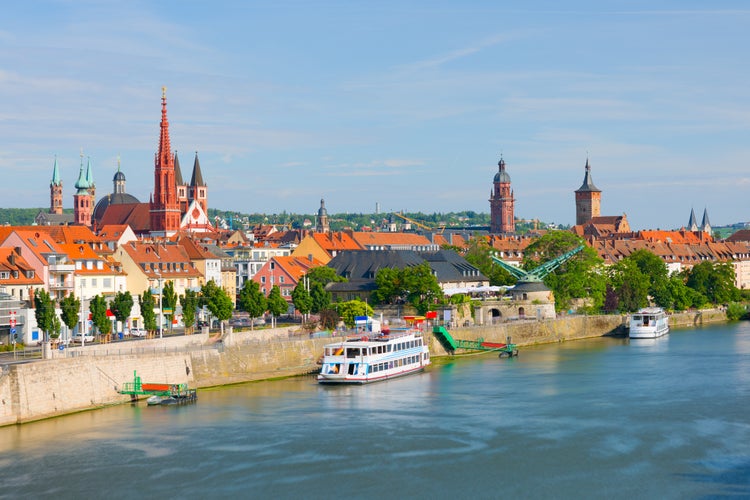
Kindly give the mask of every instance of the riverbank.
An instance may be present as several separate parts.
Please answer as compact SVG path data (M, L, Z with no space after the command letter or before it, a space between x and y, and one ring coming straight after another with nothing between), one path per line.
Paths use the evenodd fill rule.
M285 329L254 331L228 332L220 339L205 334L74 348L54 354L54 359L7 366L0 375L0 426L16 424L128 402L130 398L117 392L123 383L132 381L136 371L144 382L167 383L185 383L194 388L203 388L312 373L319 368L318 362L324 345L333 341L332 337L311 339L306 336L292 335ZM532 320L503 323L495 326L483 326L452 329L451 333L457 339L505 342L508 337L519 346L567 341L623 333L626 316L612 315L608 316L569 316L551 320L538 321ZM723 311L699 311L672 316L672 327L690 327L710 322L727 321ZM429 331L425 337L433 357L448 355Z

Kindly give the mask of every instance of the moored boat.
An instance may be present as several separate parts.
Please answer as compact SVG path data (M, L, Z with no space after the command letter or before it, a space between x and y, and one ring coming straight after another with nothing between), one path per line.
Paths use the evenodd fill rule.
M629 338L657 338L669 332L669 319L665 312L662 308L653 307L644 308L635 313L631 314L629 324Z
M416 373L423 370L430 362L429 350L423 339L422 332L416 328L400 331L391 331L385 330L358 335L339 342L325 345L321 371L317 381L322 384L363 384Z

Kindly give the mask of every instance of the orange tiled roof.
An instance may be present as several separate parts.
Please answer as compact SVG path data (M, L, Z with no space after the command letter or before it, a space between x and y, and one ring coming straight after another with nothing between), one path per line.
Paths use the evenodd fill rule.
M392 232L353 232L353 238L357 243L363 247L374 246L402 246L406 245L413 246L429 246L433 244L425 236L414 233Z
M123 249L137 265L139 265L145 274L155 276L158 269L163 278L179 278L200 277L201 273L194 267L187 253L182 246L174 244L168 244L132 241L122 246Z
M8 286L43 285L44 283L43 279L35 273L33 277L27 277L28 272L34 270L23 257L17 253L14 248L4 247L0 247L0 271L4 271L9 273L8 279L0 279L0 285ZM17 275L14 277L14 271L17 271Z
M344 232L335 232L333 233L312 233L311 236L320 247L327 252L337 252L347 250L360 250L364 248L348 233Z
M301 258L289 256L279 256L272 259L280 267L297 282L298 282L301 277L306 274L310 268L324 266L324 263L314 258Z

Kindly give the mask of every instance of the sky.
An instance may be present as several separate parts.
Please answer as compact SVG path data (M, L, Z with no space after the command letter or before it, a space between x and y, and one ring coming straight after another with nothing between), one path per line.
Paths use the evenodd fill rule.
M71 208L82 155L93 164L98 199L111 191L119 157L129 193L146 202L153 191L154 156L158 145L162 87L166 87L171 140L187 179L197 150L211 208L244 213L315 213L323 197L329 213L391 212L489 211L489 195L501 155L514 188L516 217L565 224L575 224L574 191L581 186L588 157L595 186L602 190L601 215L626 215L633 229L675 229L686 225L692 208L700 218L705 208L714 227L750 220L748 193L750 186L750 64L750 4L743 1L408 1L174 1L29 1L4 4L0 35L0 207L49 207L49 185L56 156L63 181L65 207Z

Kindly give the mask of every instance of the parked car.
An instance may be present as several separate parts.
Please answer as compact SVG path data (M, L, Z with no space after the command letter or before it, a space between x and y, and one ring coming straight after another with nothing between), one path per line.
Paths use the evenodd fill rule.
M129 332L131 336L136 337L145 337L146 335L146 331L138 328L130 328Z
M71 342L73 343L77 343L79 344L83 342L90 343L88 342L93 342L95 338L93 335L87 334L82 336L80 333L75 333L71 338Z

